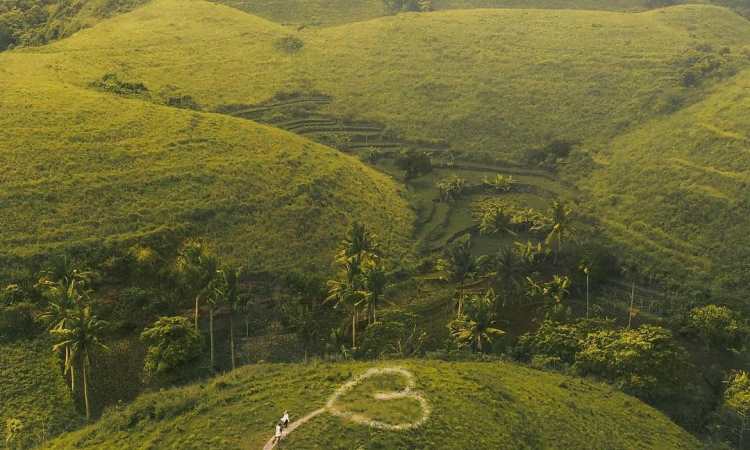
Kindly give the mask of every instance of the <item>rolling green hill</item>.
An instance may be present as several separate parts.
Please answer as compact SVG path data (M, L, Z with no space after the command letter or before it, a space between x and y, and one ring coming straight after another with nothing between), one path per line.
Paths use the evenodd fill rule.
M413 216L399 193L399 186L387 177L361 164L358 160L296 136L244 120L157 105L153 103L58 81L53 68L35 68L35 54L10 52L0 56L0 102L5 113L0 116L0 163L4 168L0 192L0 213L4 219L0 255L23 257L44 254L52 250L106 241L126 241L169 228L184 228L186 233L207 236L221 254L246 262L249 257L258 268L289 267L327 269L332 251L353 219L371 223L388 247L404 251Z
M640 449L686 449L699 448L695 440L661 414L637 400L598 383L537 371L507 363L459 363L399 361L390 364L410 371L414 377L414 387L405 397L396 395L390 400L372 399L380 392L402 391L410 381L403 374L390 372L376 373L339 395L329 408L311 419L287 437L284 447L299 449L317 448L340 449L363 448L430 448L453 449L473 448ZM260 449L272 435L274 422L286 408L291 412L293 421L326 405L329 398L346 382L365 373L372 365L358 363L300 365L259 365L242 368L204 384L143 396L130 405L106 415L99 423L56 439L45 448L197 448ZM385 430L361 425L362 420L376 420L385 425L420 425L413 429Z
M424 146L448 151L464 160L494 163L525 160L528 154L558 140L576 143L575 160L592 161L562 172L596 200L593 211L614 239L641 254L653 250L670 260L657 266L685 274L682 266L714 278L725 267L735 279L741 271L741 262L718 246L724 242L722 229L747 227L745 203L720 198L728 180L716 173L702 175L700 190L690 193L692 205L705 196L716 205L731 204L737 208L714 211L709 218L675 213L664 219L665 208L640 208L624 191L637 184L638 199L662 194L668 203L686 187L685 173L698 174L681 163L693 161L691 126L681 126L653 134L664 125L706 122L694 117L713 96L731 96L731 86L743 78L735 75L750 65L750 27L746 20L726 9L703 5L686 5L639 13L562 10L462 10L402 14L351 24L298 31L224 6L201 1L154 0L146 6L46 47L13 52L3 60L5 73L40 73L72 95L99 96L89 87L108 73L150 89L141 101L109 98L109 102L133 102L146 110L163 111L161 107L142 104L187 96L202 109L252 118L267 113L267 121L292 130L307 127L335 130L322 139L337 147L335 132L344 124L366 124L396 142L387 145ZM733 171L744 177L746 144L740 139L722 133L727 128L707 122L704 145L719 143L721 161L734 161ZM243 127L255 127L245 121L185 112L172 113L185 120L194 116ZM729 121L740 110L730 107L720 112ZM216 212L198 212L198 217L226 217ZM407 213L399 213L398 228L408 222ZM15 236L8 244L29 244ZM21 93L26 80L16 82Z

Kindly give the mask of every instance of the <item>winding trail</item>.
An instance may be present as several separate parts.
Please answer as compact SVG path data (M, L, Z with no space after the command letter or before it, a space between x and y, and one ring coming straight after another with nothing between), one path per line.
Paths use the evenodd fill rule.
M389 368L372 368L341 386L328 399L325 407L318 409L291 423L282 433L282 440L298 428L314 418L326 412L349 421L381 430L402 431L418 428L427 421L431 413L431 407L426 398L419 392L414 390L416 383L414 375L408 370L397 367ZM340 398L367 379L379 375L397 375L406 379L406 386L403 390L391 392L378 392L373 394L373 400L382 401L407 398L413 398L421 404L422 415L412 422L393 424L375 420L365 415L348 411L343 407L337 404ZM272 450L276 445L273 437L264 445L263 450Z

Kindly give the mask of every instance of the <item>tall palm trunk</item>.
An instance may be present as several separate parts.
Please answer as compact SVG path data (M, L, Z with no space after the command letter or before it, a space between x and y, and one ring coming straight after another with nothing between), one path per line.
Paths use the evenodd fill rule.
M230 314L230 345L231 365L233 370L236 369L235 354L234 328L234 325L233 314Z
M194 318L194 326L196 331L200 330L199 329L199 301L200 297L199 295L195 297Z
M354 311L352 317L352 349L356 348L356 326L357 312L357 308L358 307L354 306Z
M86 418L89 422L91 418L91 412L89 396L88 389L88 376L87 372L88 352L84 356L82 367L82 374L85 408Z
M214 342L214 309L215 308L211 307L209 313L209 324L210 346L210 357L211 369L213 370L215 366Z
M586 317L588 320L589 316L589 309L590 311L589 302L589 274L587 271L586 276Z

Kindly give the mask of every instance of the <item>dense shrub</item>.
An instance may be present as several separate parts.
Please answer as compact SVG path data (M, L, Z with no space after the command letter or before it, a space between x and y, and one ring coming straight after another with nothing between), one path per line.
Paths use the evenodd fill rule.
M140 339L148 346L144 366L144 375L147 380L152 380L156 378L171 379L176 376L177 372L191 362L196 360L200 355L202 347L202 339L189 320L183 317L162 317L153 324L153 326L143 331Z
M376 358L385 356L408 357L422 354L424 343L427 337L425 332L417 327L417 316L410 313L395 311L391 311L383 314L379 321L369 325L365 330L356 356L366 358Z
M432 172L433 168L430 156L425 152L402 151L396 160L396 166L405 171L405 179L410 180Z
M558 358L560 362L571 365L575 362L577 353L581 350L588 335L593 332L612 329L615 325L610 321L583 319L573 323L562 323L546 319L535 333L528 333L520 337L517 345L514 351L517 358L527 361L531 361L536 357Z
M277 40L274 44L276 48L280 51L288 53L296 53L303 49L304 45L304 41L297 37L293 36L287 36Z
M675 341L670 331L659 326L643 326L637 329L607 330L589 334L583 342L582 348L576 355L575 369L583 375L593 375L609 380L628 392L642 397L653 398L669 395L679 386L678 382L684 374L687 367L686 353Z
M147 87L143 83L137 82L131 82L121 81L116 74L110 73L104 75L101 79L91 83L92 86L106 91L121 95L147 95L149 91Z
M688 333L699 338L709 347L717 349L737 348L741 347L747 335L747 327L741 320L738 314L733 311L729 308L724 306L711 305L693 308L689 313L686 319L684 330Z

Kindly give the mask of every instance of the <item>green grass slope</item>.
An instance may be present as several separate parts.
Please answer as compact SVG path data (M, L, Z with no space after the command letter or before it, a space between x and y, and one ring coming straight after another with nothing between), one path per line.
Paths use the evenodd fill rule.
M424 448L457 449L473 448L484 449L691 449L699 447L697 441L652 408L605 385L503 363L461 363L400 361L387 364L408 369L415 377L415 390L427 400L431 414L421 427L405 431L379 430L324 412L298 428L285 441L285 448L368 449ZM242 368L209 383L142 396L129 406L109 414L96 424L61 437L46 447L54 449L81 448L194 448L261 449L272 433L274 422L287 408L295 420L326 405L327 400L342 384L368 370L372 365L360 363L302 365L259 365ZM367 379L340 397L334 407L389 424L415 421L424 414L423 405L412 397L376 401L372 395L384 391L401 391L407 380L395 374L382 374Z
M669 117L654 121L614 140L609 150L602 155L601 165L585 184L606 218L619 225L608 229L618 239L633 242L632 235L640 236L644 252L651 255L653 267L660 268L667 260L682 264L681 273L687 278L695 278L711 267L716 275L711 281L723 289L740 289L750 253L745 243L750 225L750 116L746 113L750 107L750 71L744 71L700 102Z
M400 187L391 179L334 150L281 131L243 120L156 105L136 98L127 98L57 82L53 71L37 68L35 55L11 52L0 56L0 103L4 112L0 117L0 209L3 220L0 254L25 257L67 247L103 241L125 241L168 228L185 228L190 233L207 236L222 254L246 262L248 257L259 270L287 267L324 269L329 265L332 252L353 219L369 222L389 248L403 249L414 216L398 193Z
M44 339L33 341L18 341L0 344L0 410L0 423L4 428L8 419L19 419L23 425L23 430L16 442L24 444L19 449L33 443L38 443L64 431L77 427L82 421L82 417L77 413L71 395L60 373L61 367L58 360L50 350L50 344ZM0 449L6 444L4 435L0 442Z
M680 88L681 59L689 48L708 43L714 48L731 47L738 56L741 48L750 43L750 28L745 20L726 9L707 6L682 6L638 14L584 11L517 10L463 10L421 14L411 13L343 26L303 31L298 35L305 47L296 53L285 52L276 44L294 31L229 8L193 0L188 8L174 0L156 0L137 11L116 18L43 50L45 64L57 67L59 76L82 86L109 72L121 73L125 79L142 81L157 90L173 84L209 109L232 103L259 103L282 91L320 92L334 97L327 110L335 115L382 122L410 139L445 140L456 149L515 157L529 148L542 146L554 139L570 139L593 147L664 111L662 106L675 96L690 98L694 92Z

